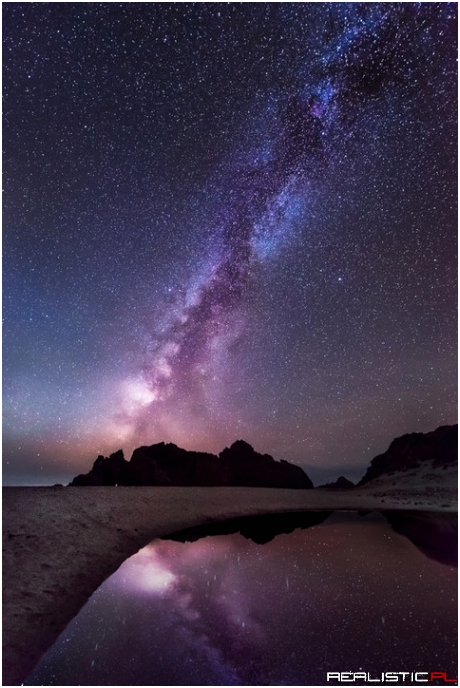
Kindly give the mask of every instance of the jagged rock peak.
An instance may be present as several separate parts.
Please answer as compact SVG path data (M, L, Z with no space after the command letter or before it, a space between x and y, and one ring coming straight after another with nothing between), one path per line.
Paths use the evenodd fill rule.
M354 483L343 476L340 476L336 481L319 486L319 487L323 488L334 489L350 489L355 487Z
M248 443L241 439L240 440L236 440L230 447L231 450L242 452L255 452L254 448Z

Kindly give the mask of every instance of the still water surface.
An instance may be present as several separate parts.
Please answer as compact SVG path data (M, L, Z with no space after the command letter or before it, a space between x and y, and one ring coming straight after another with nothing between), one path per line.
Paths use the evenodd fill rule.
M452 566L426 557L411 541L393 531L381 514L374 513L362 518L355 514L334 514L320 525L280 535L262 546L238 534L209 537L187 544L159 539L125 562L116 573L99 588L31 676L25 685L325 685L327 671L446 671L448 677L456 676L457 618L457 570Z

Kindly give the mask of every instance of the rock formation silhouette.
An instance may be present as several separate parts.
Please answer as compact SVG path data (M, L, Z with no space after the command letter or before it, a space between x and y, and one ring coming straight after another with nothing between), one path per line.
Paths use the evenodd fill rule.
M322 488L333 489L339 489L341 490L346 489L350 489L355 487L354 483L343 476L340 476L336 481L318 486L318 487Z
M301 468L286 461L277 462L270 455L257 453L251 445L241 439L232 444L230 448L225 448L218 456L208 453L188 451L173 444L160 443L135 449L129 462L125 460L122 449L108 457L98 456L91 470L86 474L80 474L71 481L70 486L105 486L116 485L149 486L222 486L261 487L305 489L313 488L313 483Z
M419 467L422 462L431 462L433 468L440 467L444 468L457 462L458 425L451 426L441 426L435 430L426 434L420 433L414 433L406 434L392 441L387 451L372 460L363 478L359 481L358 486L362 485L383 475L387 475L397 471L404 471Z

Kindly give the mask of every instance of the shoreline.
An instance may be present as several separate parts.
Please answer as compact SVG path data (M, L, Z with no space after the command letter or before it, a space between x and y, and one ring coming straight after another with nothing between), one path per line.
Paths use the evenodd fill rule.
M155 539L197 526L248 516L305 511L406 511L456 513L455 489L435 500L432 493L422 494L418 491L382 490L382 485L344 490L320 488L294 489L225 487L4 487L3 493L3 685L20 685L97 588L128 558Z

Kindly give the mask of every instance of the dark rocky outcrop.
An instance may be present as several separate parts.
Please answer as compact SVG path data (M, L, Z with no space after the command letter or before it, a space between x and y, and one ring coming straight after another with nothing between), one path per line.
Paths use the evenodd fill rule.
M350 489L355 487L354 483L349 480L343 476L340 476L336 481L319 486L319 488L332 489L337 489L341 490L346 489Z
M312 482L301 468L286 461L277 462L270 455L257 453L247 442L240 440L223 450L218 456L208 453L188 451L174 445L162 443L136 448L130 461L126 461L121 450L107 458L99 455L89 473L78 475L69 485L76 486L128 485L135 486L232 486L309 489L313 487Z
M70 485L81 486L89 485L94 486L105 486L121 484L125 484L126 477L129 471L128 467L129 465L124 458L123 451L120 450L106 457L99 455L93 465L93 467L89 473L76 476Z
M224 471L228 478L230 484L234 486L247 486L251 487L262 486L266 487L313 488L313 484L301 468L283 460L277 462L268 454L259 454L246 442L240 440L233 443L230 448L226 448L219 454L219 458L224 467Z
M404 435L394 440L386 452L374 458L364 476L357 485L362 485L383 475L387 475L396 472L417 468L424 462L431 462L433 467L446 467L457 462L458 425L442 426L434 431L425 434L421 433L412 433Z
M218 462L218 457L212 454L185 450L173 444L160 443L148 447L144 446L134 450L130 463L131 468L128 485L162 485L185 486L214 486L228 484L223 482L224 476Z

